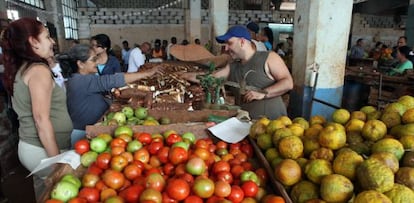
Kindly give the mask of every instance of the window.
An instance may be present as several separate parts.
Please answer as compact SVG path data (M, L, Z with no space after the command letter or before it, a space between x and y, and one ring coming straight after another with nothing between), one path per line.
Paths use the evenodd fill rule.
M68 39L78 39L78 26L77 21L78 15L76 10L78 5L78 1L76 0L62 0L63 20L65 31L65 38Z
M36 7L40 8L41 9L45 9L44 2L44 0L20 0L20 1L33 6Z
M7 13L8 19L13 20L11 21L19 19L19 14L17 10L7 10Z

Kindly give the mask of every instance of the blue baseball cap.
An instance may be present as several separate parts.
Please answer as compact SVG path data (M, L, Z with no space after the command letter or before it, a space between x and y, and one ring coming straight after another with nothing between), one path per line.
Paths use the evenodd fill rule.
M218 36L216 37L216 41L220 43L223 43L227 41L231 38L233 37L244 38L248 40L251 40L251 36L249 32L245 26L238 25L231 27L224 35Z

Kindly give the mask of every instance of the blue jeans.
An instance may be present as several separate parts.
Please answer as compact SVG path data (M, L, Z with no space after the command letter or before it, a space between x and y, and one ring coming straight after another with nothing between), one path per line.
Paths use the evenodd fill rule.
M72 133L71 134L71 149L73 149L76 142L81 139L85 138L86 133L85 130L83 130L73 129Z

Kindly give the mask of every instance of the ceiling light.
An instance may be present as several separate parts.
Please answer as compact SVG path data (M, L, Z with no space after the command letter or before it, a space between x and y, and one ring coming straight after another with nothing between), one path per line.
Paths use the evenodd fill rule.
M281 2L280 6L280 10L287 10L291 11L295 10L296 6L296 2Z

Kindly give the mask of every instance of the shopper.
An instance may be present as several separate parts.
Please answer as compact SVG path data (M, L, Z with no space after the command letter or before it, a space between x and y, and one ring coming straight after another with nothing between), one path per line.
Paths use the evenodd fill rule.
M281 96L293 88L293 80L283 60L274 51L264 52L258 52L254 47L250 34L245 26L236 25L230 28L224 35L215 38L220 43L225 43L225 49L235 61L223 68L213 73L214 77L225 78L230 81L239 83L244 80L247 85L255 87L263 91L246 90L244 93L238 88L229 88L236 98L241 98L236 100L236 104L241 106L242 109L249 112L251 118L256 119L265 116L271 119L275 119L283 115L287 115L286 107L283 102ZM181 77L190 81L199 82L196 77L198 73L182 73Z
M166 55L164 51L161 47L161 41L160 39L156 39L154 43L154 49L151 50L151 58L158 58L163 59L165 55Z
M144 42L143 44L138 47L136 47L133 49L132 49L130 54L128 68L127 72L137 72L142 65L144 65L145 62L148 61L149 57L146 56L151 54L151 44L148 42Z
M20 162L30 171L33 171L42 159L58 155L61 152L70 148L70 134L72 130L72 123L66 107L66 96L64 90L54 83L52 71L47 62L47 58L54 56L53 50L54 40L50 37L49 32L45 26L40 22L31 18L22 18L9 24L2 34L2 44L5 70L4 75L4 85L7 91L12 97L12 101L13 107L18 116L19 124L19 135L18 154ZM48 168L39 172L34 175L34 181L36 196L38 199L44 190L44 180L50 173L53 168Z
M123 64L122 65L123 67L122 72L126 72L128 68L129 58L130 52L131 54L131 49L130 49L128 41L124 40L122 43L123 47L122 52L122 60Z
M395 60L397 57L397 52L398 48L403 46L407 46L407 37L405 36L401 36L398 38L397 45L393 47L393 53L392 51L391 55Z
M273 34L272 30L268 27L264 27L262 30L261 35L262 41L264 44L267 50L273 50Z
M68 78L67 87L67 103L69 111L74 127L71 137L72 148L74 143L85 136L85 129L86 125L91 125L96 123L108 109L110 105L104 97L102 93L110 90L113 88L124 86L129 83L151 76L156 73L160 72L160 67L157 66L149 70L133 73L118 73L107 75L96 75L97 69L96 67L98 58L94 48L84 44L73 46L67 53L61 55L58 59L62 67L65 66L68 68L72 69L73 74Z
M355 45L351 47L350 54L350 58L357 59L365 58L366 54L364 47L364 40L361 38L359 38L356 42L356 44Z
M113 74L119 72L121 72L121 66L119 60L113 55L115 54L111 54L111 41L109 37L105 34L100 34L93 36L90 41L91 45L92 46L99 57L97 62L98 64L98 74L103 75L109 74Z
M167 47L166 49L167 59L168 60L175 60L175 59L170 53L170 51L171 47L177 44L177 38L175 37L171 37L170 42Z
M246 26L249 31L251 35L251 41L255 44L257 52L258 51L267 51L267 49L264 43L260 41L257 35L260 29L258 25L257 24L253 22L249 22Z
M397 75L403 75L405 74L407 70L412 70L413 68L414 54L412 50L407 46L402 46L397 48L397 53L396 58L397 58L399 62L398 64L395 68L391 69L388 75L394 76Z

